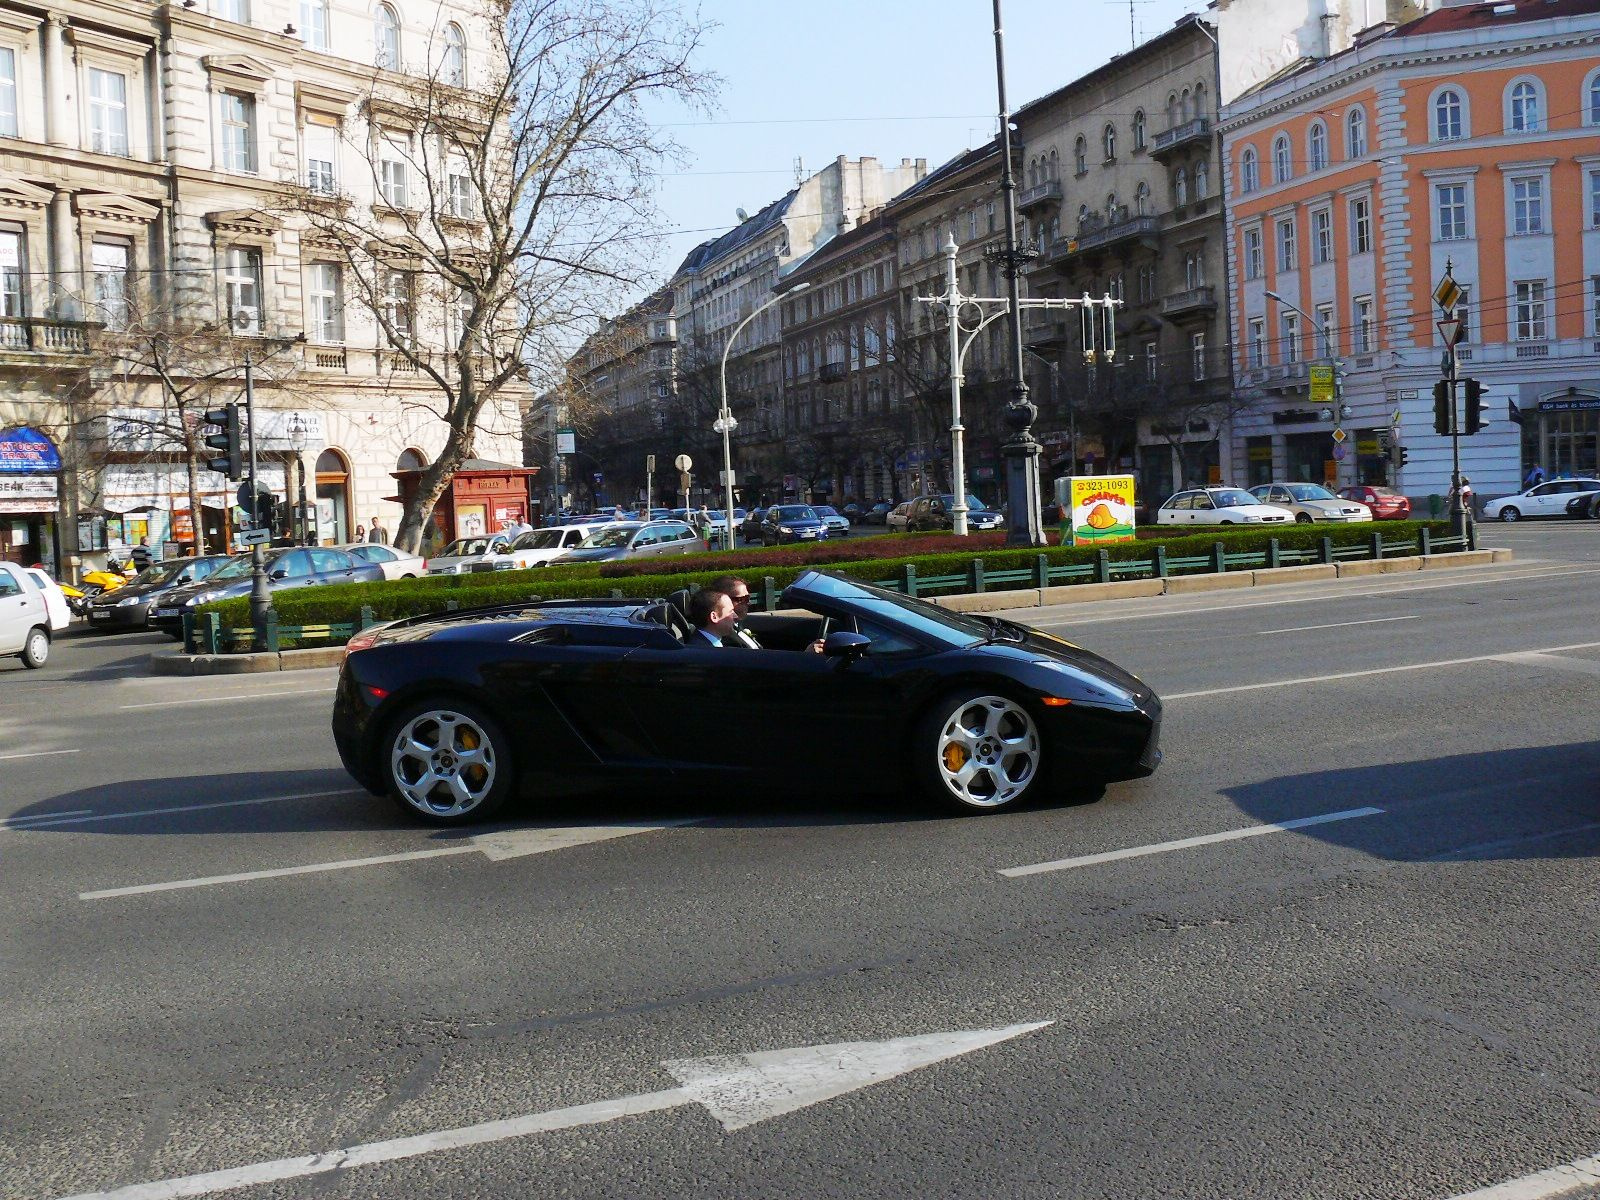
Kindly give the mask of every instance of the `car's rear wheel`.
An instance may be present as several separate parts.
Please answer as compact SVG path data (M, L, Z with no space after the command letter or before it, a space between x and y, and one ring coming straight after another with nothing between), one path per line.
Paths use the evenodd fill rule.
M1501 521L1510 523L1515 522L1520 519L1521 515L1520 511L1514 506L1507 506L1500 509L1499 518Z
M509 741L497 723L475 705L444 698L411 705L392 724L381 750L381 762L392 797L408 812L436 825L457 825L485 819L501 808L511 793L514 773L509 751Z
M49 636L43 627L36 626L31 629L24 643L23 650L19 656L25 667L33 670L44 666L48 658L50 646Z
M1021 704L1009 697L978 691L954 693L935 704L921 720L914 739L915 773L924 792L943 806L964 814L987 813L1014 805L1032 791L1043 770L1041 739L1033 718Z

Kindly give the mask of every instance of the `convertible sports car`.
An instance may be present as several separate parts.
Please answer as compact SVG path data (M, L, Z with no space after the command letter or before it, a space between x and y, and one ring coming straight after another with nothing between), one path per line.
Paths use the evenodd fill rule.
M676 783L718 788L863 792L916 786L932 800L961 813L993 812L1030 798L1073 794L1153 772L1159 762L1160 700L1140 679L1070 642L998 617L966 615L823 571L808 571L783 592L784 612L752 615L748 623L764 649L718 649L694 638L675 600L589 600L536 603L412 618L365 631L349 642L331 723L344 766L362 785L432 824L458 824L488 817L515 795L534 797L581 787ZM803 652L821 636L824 654ZM840 744L861 746L857 754L837 753Z

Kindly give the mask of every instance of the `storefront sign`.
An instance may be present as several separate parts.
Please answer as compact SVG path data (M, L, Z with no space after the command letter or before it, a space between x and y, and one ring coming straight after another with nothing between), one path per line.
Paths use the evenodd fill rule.
M32 428L18 427L0 431L0 473L32 473L60 471L61 461L53 443L47 436Z
M1582 396L1578 397L1539 401L1538 407L1539 411L1573 411L1595 409L1600 409L1600 396Z
M1331 404L1334 399L1334 389L1335 373L1332 364L1314 364L1309 368L1310 390L1310 402L1315 405Z
M12 499L47 500L53 502L47 506L52 510L59 495L58 477L51 475L20 476L0 477L0 499Z
M299 410L274 410L257 408L257 450L291 450L297 426L307 448L319 448L327 444L323 414L317 411Z
M1271 443L1264 445L1252 445L1247 448L1247 458L1253 462L1271 462L1273 453Z
M1074 477L1057 483L1066 485L1064 490L1073 545L1133 541L1135 534L1135 478L1129 475Z

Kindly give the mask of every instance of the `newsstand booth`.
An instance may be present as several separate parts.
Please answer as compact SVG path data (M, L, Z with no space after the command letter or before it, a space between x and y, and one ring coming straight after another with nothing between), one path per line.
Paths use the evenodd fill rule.
M55 576L60 564L61 459L52 438L37 429L21 426L0 429L0 560L26 564L42 563L47 571Z
M468 459L458 471L436 505L431 522L422 539L422 555L436 554L455 539L496 533L509 523L540 524L539 506L533 499L533 483L538 467L521 467L480 459ZM391 472L398 484L399 494L387 499L405 504L416 494L423 469Z

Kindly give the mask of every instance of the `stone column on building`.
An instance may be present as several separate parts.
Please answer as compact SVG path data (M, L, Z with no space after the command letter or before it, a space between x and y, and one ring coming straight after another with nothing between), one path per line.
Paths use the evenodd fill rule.
M52 14L46 17L43 27L43 51L45 78L46 122L46 138L51 145L66 147L71 144L69 99L75 91L70 79L70 55L66 46L66 31L68 23L65 17Z
M72 205L72 190L60 187L51 199L49 216L50 230L52 288L51 310L56 319L75 320L79 311L76 290L80 285L78 244Z

